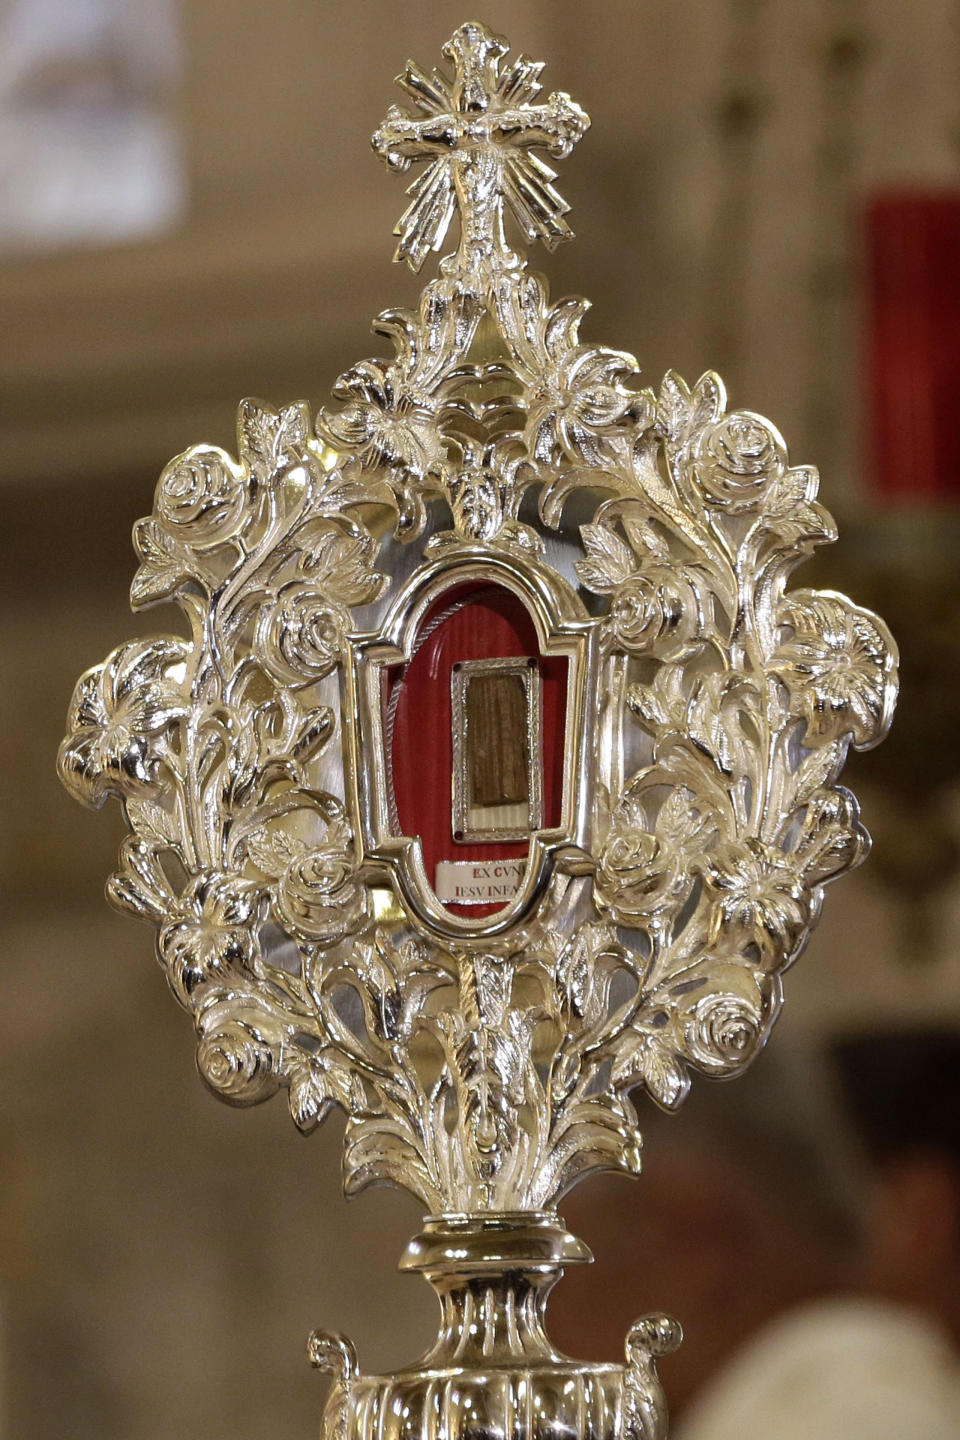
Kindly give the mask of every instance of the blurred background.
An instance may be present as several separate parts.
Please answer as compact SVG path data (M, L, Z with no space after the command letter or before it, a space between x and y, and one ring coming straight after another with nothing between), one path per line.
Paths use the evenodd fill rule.
M340 1199L338 1124L303 1142L278 1106L234 1113L208 1097L194 1075L191 1032L152 962L149 931L108 911L101 892L122 828L116 806L91 817L59 790L53 763L74 678L125 637L162 628L165 617L127 613L131 531L166 460L198 440L232 447L234 406L243 395L321 403L339 371L370 351L369 320L387 304L412 302L418 282L389 262L403 188L371 156L368 137L393 99L392 80L409 54L429 68L466 9L459 0L0 0L0 582L3 586L3 915L0 930L0 1435L26 1440L201 1440L288 1440L315 1432L323 1388L304 1363L304 1336L317 1323L350 1333L367 1369L408 1361L430 1334L435 1315L427 1287L393 1270L418 1211L399 1193L371 1192L347 1208ZM594 125L560 177L578 242L534 263L550 272L554 293L583 292L595 301L585 335L635 352L650 382L672 366L692 381L707 367L721 371L734 403L771 416L787 436L793 460L817 463L842 540L803 571L801 582L837 585L883 613L903 648L903 701L890 742L850 767L876 846L869 865L836 888L809 951L788 979L782 1039L817 1054L838 1036L960 1025L960 631L957 595L960 477L960 6L949 0L734 0L485 1L477 15L547 65L546 86L571 91ZM584 1187L581 1228L604 1260L624 1238L590 1231L590 1187ZM599 1293L584 1274L576 1304L585 1318ZM656 1306L639 1273L633 1315Z

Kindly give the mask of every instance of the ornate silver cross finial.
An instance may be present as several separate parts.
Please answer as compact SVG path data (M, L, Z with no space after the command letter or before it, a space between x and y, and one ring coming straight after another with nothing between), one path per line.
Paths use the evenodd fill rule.
M429 251L441 246L456 209L460 212L462 234L457 269L470 270L485 262L508 263L512 258L503 236L503 207L508 206L529 241L541 238L549 249L573 234L563 217L570 208L552 185L556 173L532 151L542 149L559 158L565 158L590 125L589 117L566 93L558 92L536 105L543 64L520 55L511 66L500 66L510 46L478 22L467 22L455 31L441 52L454 66L453 81L436 69L429 76L412 61L396 82L413 100L418 116L394 104L373 137L374 148L392 168L404 171L415 161L428 160L427 168L407 190L413 200L394 229L400 240L394 257L419 270Z

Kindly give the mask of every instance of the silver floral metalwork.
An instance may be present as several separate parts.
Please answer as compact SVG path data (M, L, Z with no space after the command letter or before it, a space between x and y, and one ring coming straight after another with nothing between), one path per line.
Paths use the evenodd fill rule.
M349 1342L315 1336L311 1354L337 1377L326 1416L329 1435L534 1435L543 1406L567 1406L570 1432L654 1440L664 1424L653 1360L678 1340L673 1324L655 1316L631 1332L626 1367L580 1366L555 1355L541 1327L544 1298L564 1259L585 1258L552 1209L569 1185L596 1167L640 1170L637 1092L670 1109L682 1102L692 1071L736 1075L762 1046L781 1004L781 974L805 944L828 882L862 859L868 844L853 797L837 783L848 748L877 744L891 722L897 654L883 622L836 594L786 589L793 567L835 534L811 467L790 465L784 440L761 415L728 408L722 381L708 372L692 387L670 372L656 391L640 386L633 356L579 339L586 301L551 301L545 283L508 244L505 223L550 245L570 234L553 172L535 151L566 156L590 122L564 93L538 99L540 68L478 24L466 24L443 47L453 76L409 64L399 83L413 109L392 108L372 143L395 170L425 161L398 229L398 256L417 270L458 216L461 239L413 308L388 311L375 325L396 352L347 369L333 389L340 408L240 406L237 457L196 445L163 470L152 515L136 526L135 608L174 600L188 617L189 637L127 642L79 681L59 762L65 785L89 805L119 797L131 829L108 889L113 902L159 926L159 957L177 999L195 1017L200 1074L223 1099L246 1105L284 1089L295 1124L309 1131L335 1106L346 1112L345 1189L388 1180L413 1190L434 1216L408 1258L441 1292L445 1323L435 1352L402 1376L359 1378ZM452 915L433 895L416 836L399 835L392 804L380 673L407 658L428 606L463 583L499 583L528 607L544 654L564 655L570 668L562 824L532 834L524 884L508 908L481 921Z

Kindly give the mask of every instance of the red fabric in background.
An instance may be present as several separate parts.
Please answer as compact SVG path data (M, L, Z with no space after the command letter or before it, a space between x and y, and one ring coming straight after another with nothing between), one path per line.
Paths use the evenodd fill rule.
M868 209L868 253L871 447L876 488L881 496L900 503L960 500L960 194L902 193L877 196Z
M401 834L421 837L427 879L433 885L438 860L490 860L527 856L528 844L458 843L453 840L452 804L451 669L456 661L540 655L534 622L522 603L509 591L484 585L470 601L471 586L448 590L421 621L421 635L435 617L461 600L469 602L440 624L418 650L409 665L392 670L387 679L385 703L398 682L402 682L396 710L390 762ZM542 690L543 828L554 828L561 823L567 663L563 656L540 659ZM450 912L480 918L506 907L500 905L476 906L448 905Z

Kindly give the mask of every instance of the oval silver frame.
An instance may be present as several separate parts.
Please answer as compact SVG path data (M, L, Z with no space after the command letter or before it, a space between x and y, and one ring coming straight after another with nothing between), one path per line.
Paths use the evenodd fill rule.
M380 630L350 635L343 718L348 803L353 811L361 868L367 883L394 882L411 918L428 932L464 943L503 935L528 918L546 892L552 873L589 874L594 870L589 833L594 793L591 739L598 716L599 628L569 584L548 565L519 553L497 553L478 547L442 555L421 565L399 593ZM391 823L387 753L382 701L382 677L386 668L410 661L421 622L438 599L451 590L478 583L500 586L518 598L534 621L541 655L568 659L561 825L532 832L524 880L515 898L501 910L486 918L455 916L438 900L425 870L420 837L396 834Z

